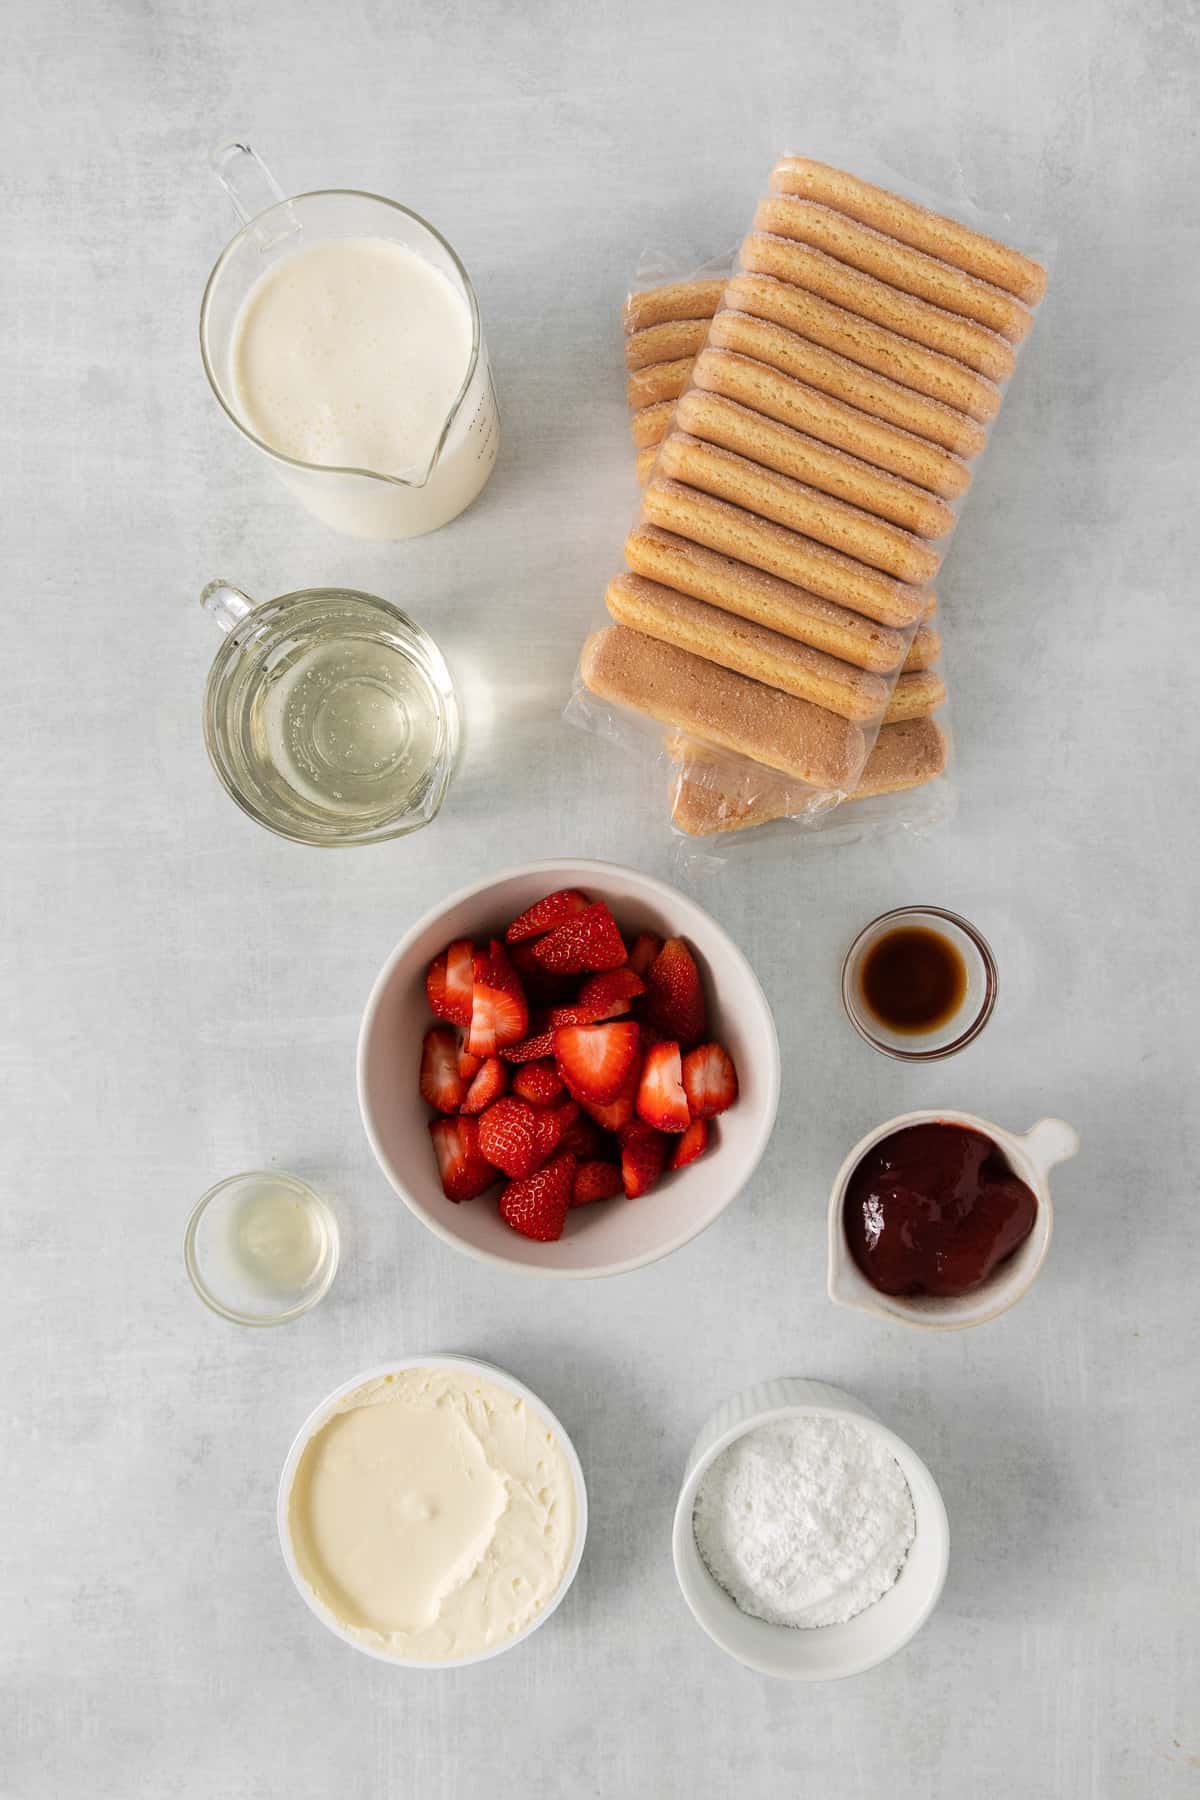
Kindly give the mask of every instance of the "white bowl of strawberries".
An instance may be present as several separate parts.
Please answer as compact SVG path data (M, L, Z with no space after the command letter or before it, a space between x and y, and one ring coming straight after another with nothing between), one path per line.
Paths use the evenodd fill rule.
M707 1227L747 1183L770 1138L779 1097L779 1052L772 1015L753 969L722 928L696 904L655 878L608 863L552 860L506 871L457 894L415 924L386 961L369 997L358 1042L358 1093L366 1134L388 1180L412 1211L441 1238L476 1257L531 1273L578 1278L613 1274L643 1266L679 1248Z

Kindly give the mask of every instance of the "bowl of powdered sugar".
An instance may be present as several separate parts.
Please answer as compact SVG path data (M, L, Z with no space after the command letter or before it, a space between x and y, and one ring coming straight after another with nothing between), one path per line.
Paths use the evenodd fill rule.
M797 1680L832 1679L864 1671L891 1656L915 1634L937 1605L948 1563L948 1526L941 1496L924 1462L857 1399L825 1383L789 1378L763 1384L726 1403L706 1424L691 1454L675 1517L674 1559L681 1590L698 1622L727 1654L764 1673Z

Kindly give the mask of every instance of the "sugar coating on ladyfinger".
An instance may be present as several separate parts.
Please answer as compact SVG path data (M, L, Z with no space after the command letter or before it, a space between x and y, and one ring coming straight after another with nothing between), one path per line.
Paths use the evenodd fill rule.
M711 317L719 307L727 277L701 278L667 284L631 293L624 304L622 318L625 334L630 335L651 326L672 321L706 319Z
M835 210L805 198L774 195L761 201L754 218L756 229L801 242L913 296L978 323L1015 344L1025 339L1033 323L1033 312L1010 293L898 241Z
M1028 305L1037 305L1046 291L1046 271L1030 257L957 221L936 213L919 204L818 160L788 155L780 159L770 177L770 188L777 193L803 196L822 203L913 248L926 253L1012 293Z
M671 320L639 330L625 340L625 358L627 367L634 371L656 364L693 357L706 341L709 325L708 319L692 320Z
M741 252L742 266L755 272L769 274L957 362L996 382L1008 379L1016 365L1013 347L996 333L903 292L808 246L762 231L754 231L744 240Z
M865 741L861 728L819 707L620 625L613 625L592 636L584 646L580 667L585 686L598 697L647 715L713 745L756 760L781 773L824 790L846 791L856 784L865 759Z
M642 522L626 537L625 555L631 571L785 635L865 671L886 674L896 671L905 655L905 633L880 624L779 577L651 523Z
M884 625L904 630L918 619L926 606L923 592L822 543L739 506L662 475L661 470L669 439L659 448L656 472L642 496L644 520L777 576Z
M683 392L688 384L694 360L691 355L666 362L651 365L631 373L626 384L627 400L632 411L666 400L674 400Z
M954 512L945 502L900 479L729 398L694 387L679 399L674 415L676 427L694 437L746 457L765 468L798 481L921 538L934 539L947 535L954 525Z

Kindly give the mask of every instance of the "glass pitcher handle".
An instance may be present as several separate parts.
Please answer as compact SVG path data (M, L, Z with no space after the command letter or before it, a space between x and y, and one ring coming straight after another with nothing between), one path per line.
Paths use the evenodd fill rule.
M300 231L300 225L283 192L265 164L248 143L235 139L219 143L210 154L210 163L218 180L229 197L242 224L251 227L261 250L265 252L287 237Z
M254 608L256 603L241 590L220 579L207 583L201 594L200 604L216 622L223 632L229 634Z

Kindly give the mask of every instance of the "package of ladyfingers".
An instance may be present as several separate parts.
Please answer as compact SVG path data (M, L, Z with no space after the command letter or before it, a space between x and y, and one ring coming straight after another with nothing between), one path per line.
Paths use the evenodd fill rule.
M876 182L806 157L780 158L731 267L642 269L623 311L630 425L643 503L605 596L608 618L586 641L567 718L659 759L664 777L664 811L675 831L712 842L777 821L851 837L896 824L923 830L953 811L940 641L940 565L1045 285L1043 265L968 218L923 205L890 176Z

